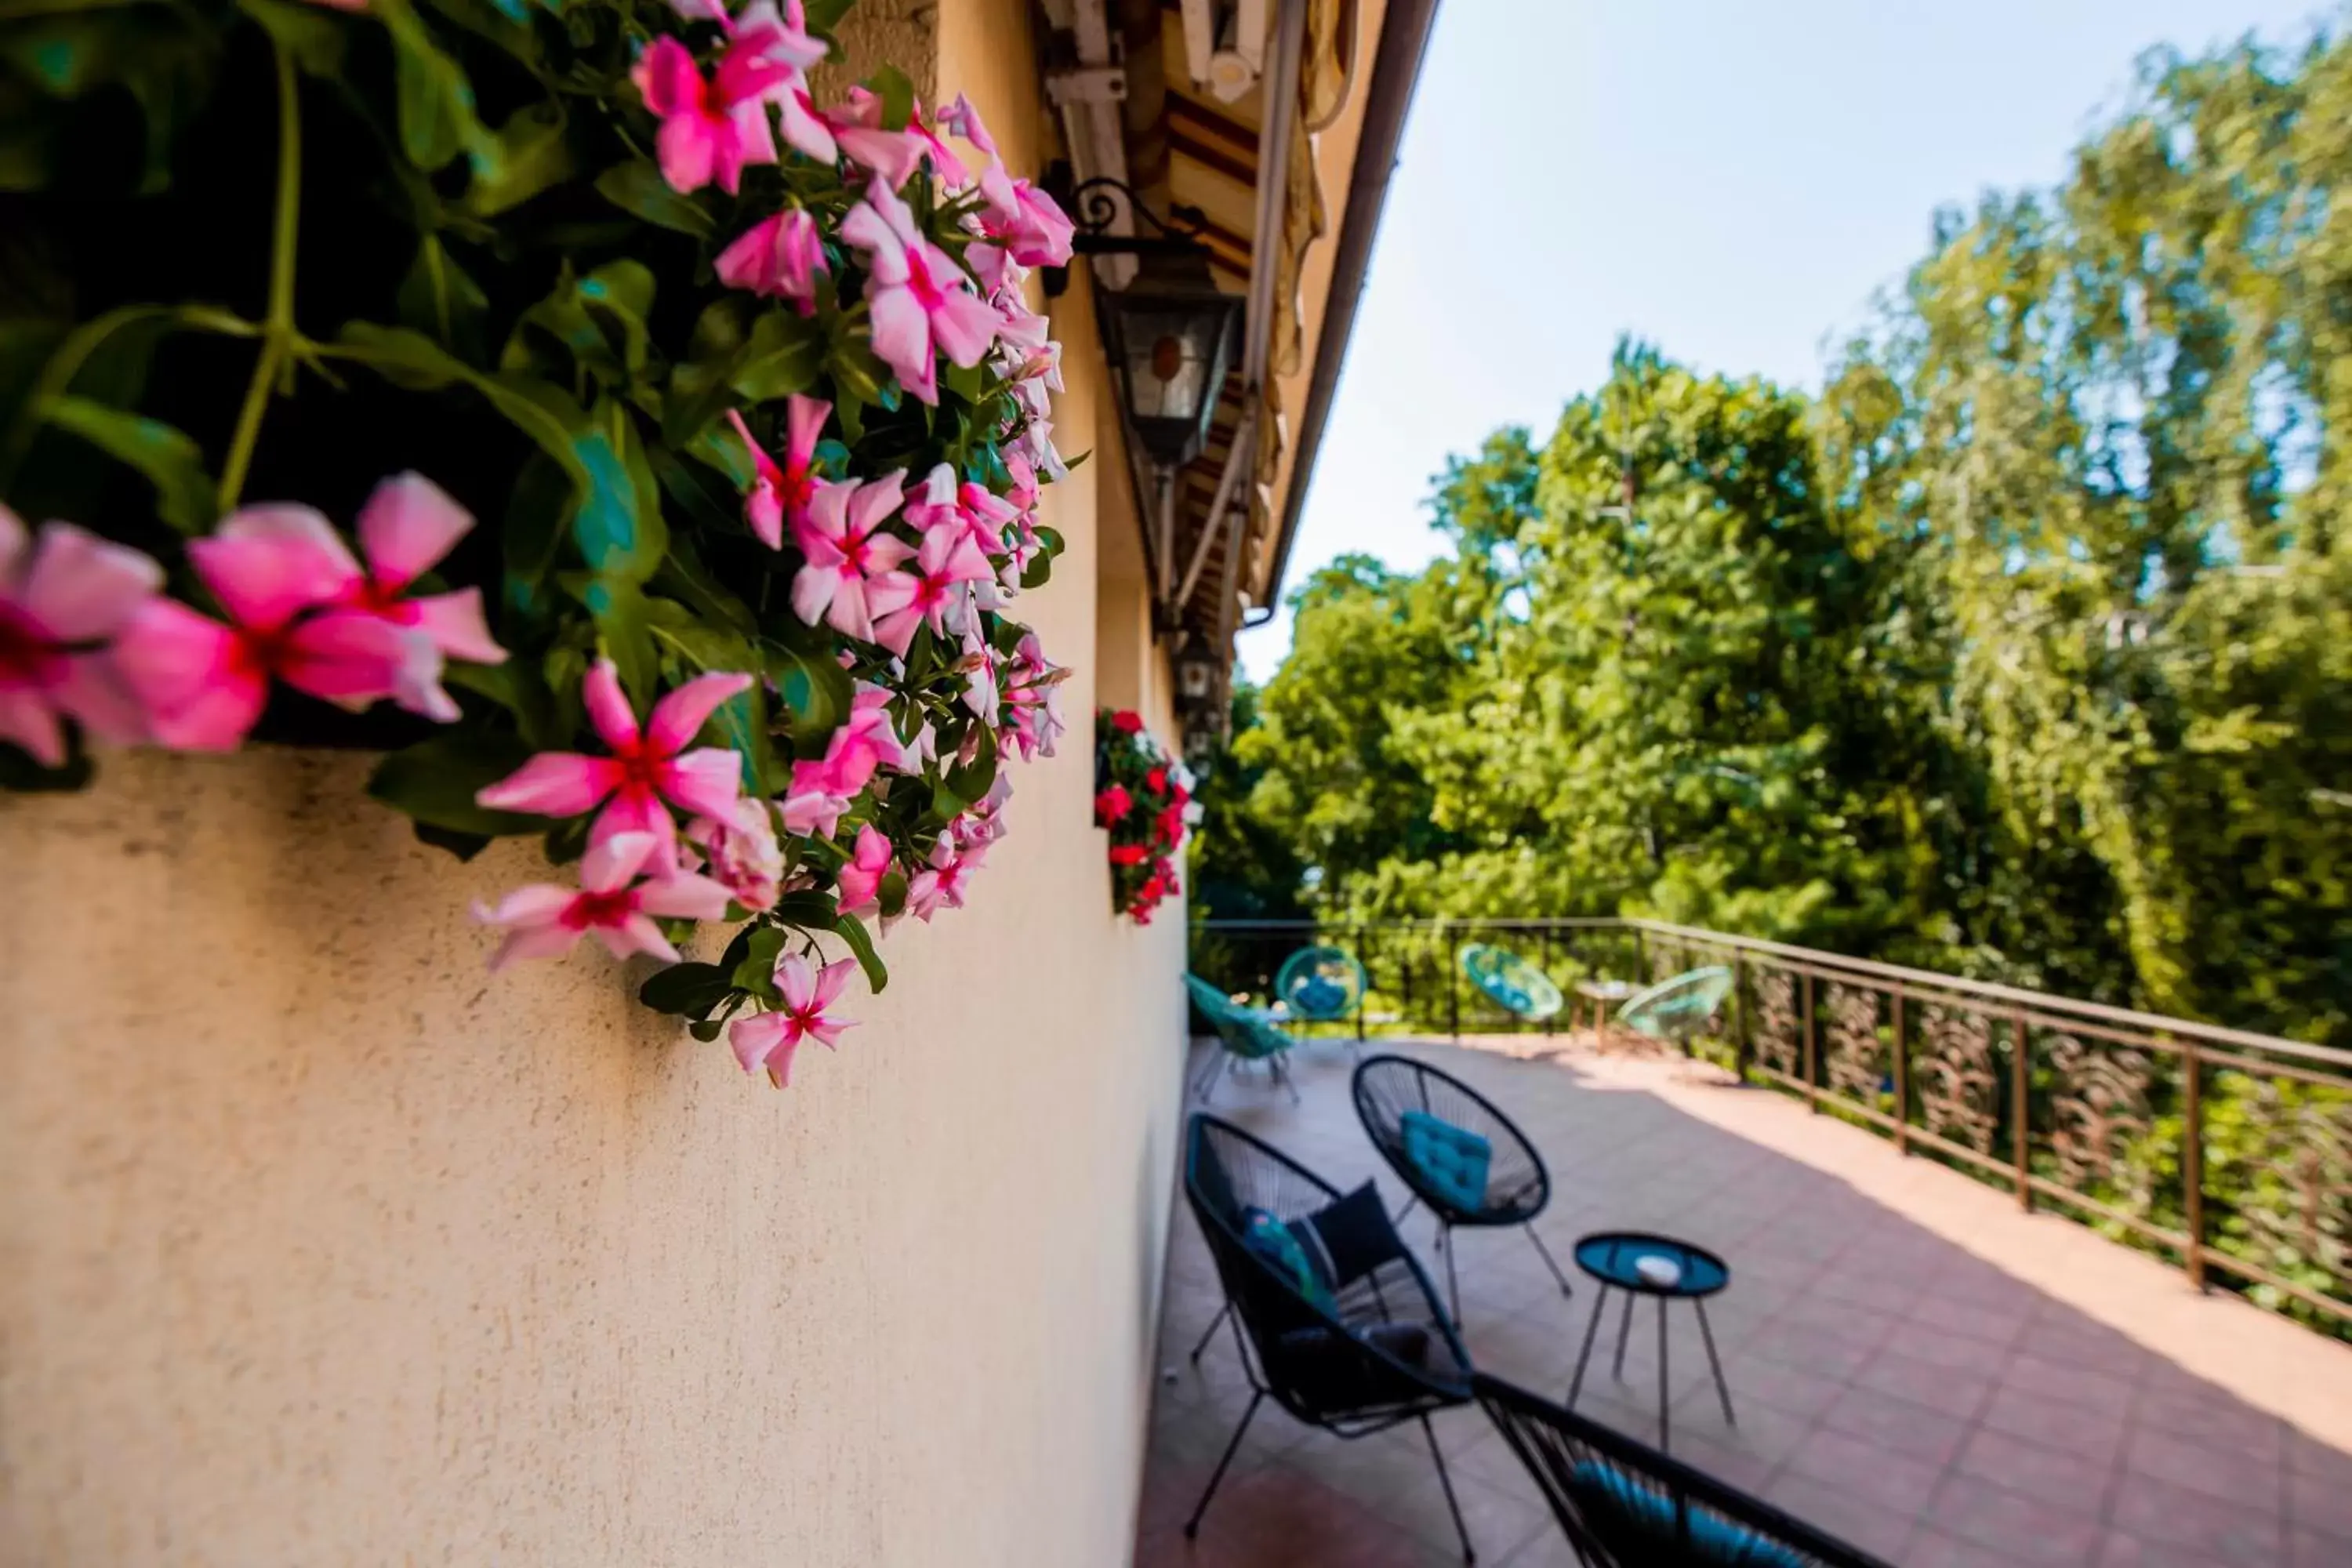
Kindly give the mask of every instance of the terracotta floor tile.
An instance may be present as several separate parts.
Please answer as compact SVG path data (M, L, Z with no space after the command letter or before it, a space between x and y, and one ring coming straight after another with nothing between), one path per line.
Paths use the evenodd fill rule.
M1888 1508L1861 1490L1803 1475L1783 1474L1762 1495L1771 1505L1864 1552L1891 1560L1896 1557L1916 1529L1913 1511Z
M1914 1518L1927 1508L1943 1472L1939 1463L1910 1458L1873 1441L1823 1426L1814 1432L1790 1453L1783 1470L1853 1492L1890 1511Z
M2030 1441L1992 1427L1978 1427L1957 1456L1958 1472L2058 1506L2098 1516L2114 1477L2115 1464L2112 1455L2077 1453Z
M1949 1464L1973 1429L1962 1419L1861 1386L1847 1389L1822 1414L1822 1426L1884 1447L1887 1451L1938 1467Z
M2128 1423L2128 1413L2124 1407L2092 1408L2043 1397L2022 1385L2005 1384L1997 1391L1983 1413L1982 1423L1987 1427L2027 1438L2044 1446L2088 1458L2105 1460L2113 1457L2122 1444Z
M2242 1563L2280 1561L2284 1555L2284 1531L2281 1510L2275 1505L2231 1502L2133 1472L2123 1477L2112 1510L2112 1525L2118 1531L2183 1552L2202 1552Z
M2012 1563L2078 1568L2089 1563L2105 1532L2095 1512L2050 1503L1964 1475L1948 1477L1926 1521L1933 1527L2006 1555Z

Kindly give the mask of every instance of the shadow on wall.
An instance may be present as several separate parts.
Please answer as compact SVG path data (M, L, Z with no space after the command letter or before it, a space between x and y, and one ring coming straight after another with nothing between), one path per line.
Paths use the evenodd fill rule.
M2278 1415L2326 1390L2352 1390L2352 1350L2222 1297L2198 1299L2179 1278L2061 1219L2023 1220L2000 1195L1879 1147L1886 1180L1958 1183L1950 1225L1916 1223L1850 1183L1677 1107L1654 1087L1665 1069L1590 1057L1528 1060L1418 1044L1402 1048L1466 1079L1517 1118L1550 1165L1556 1197L1538 1226L1564 1262L1576 1237L1602 1228L1654 1229L1714 1248L1732 1264L1733 1286L1708 1307L1737 1406L1738 1426L1724 1423L1687 1310L1669 1318L1673 1449L1676 1456L1896 1563L2211 1564L2352 1564L2352 1458L2326 1437ZM1139 1564L1458 1563L1451 1524L1418 1430L1346 1443L1262 1412L1193 1544L1179 1530L1249 1398L1230 1336L1219 1335L1195 1368L1185 1357L1223 1301L1206 1249L1188 1212L1171 1233L1157 1405L1138 1542ZM1559 1399L1564 1393L1597 1293L1580 1273L1567 1302L1524 1237L1458 1232L1466 1342L1481 1367ZM1349 1052L1338 1041L1299 1051L1300 1109L1258 1081L1224 1079L1214 1107L1346 1189L1374 1178L1393 1212L1406 1195L1365 1140L1348 1097ZM1542 1568L1572 1561L1535 1488L1482 1416L1468 1409L1436 1420L1481 1563ZM1647 1442L1657 1439L1658 1359L1654 1310L1636 1313L1620 1380L1612 1373L1622 1297L1611 1300L1580 1408ZM1988 1261L1981 1226L2017 1222L2071 1268L2146 1270L2148 1283L2105 1322ZM2262 1409L2149 1346L2185 1332L2207 1335L2274 1397ZM1772 1110L1746 1099L1771 1091L1676 1085L1673 1096L1732 1096L1743 1113ZM1425 1263L1435 1263L1424 1216L1403 1226ZM1869 1136L1813 1120L1822 1139Z

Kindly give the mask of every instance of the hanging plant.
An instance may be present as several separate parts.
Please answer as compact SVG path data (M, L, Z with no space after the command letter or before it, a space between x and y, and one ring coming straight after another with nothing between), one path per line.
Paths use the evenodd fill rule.
M1097 714L1096 819L1109 835L1108 857L1111 869L1114 911L1146 925L1161 900L1181 890L1174 862L1190 825L1199 821L1202 808L1192 797L1192 775L1148 731L1139 713L1102 708Z
M639 994L782 1083L803 1039L832 1043L848 972L887 979L866 927L955 907L1003 827L1007 761L1053 752L1061 671L1012 612L1062 548L1036 518L1039 488L1066 472L1050 437L1059 350L1023 294L1026 269L1069 260L1069 226L1049 200L1008 172L965 100L929 116L894 69L820 107L808 82L846 5L697 0L335 0L41 6L0 24L0 784L79 788L104 744L226 752L257 740L384 749L369 790L461 858L504 835L539 836L556 875L476 910L501 932L493 964L567 951L582 937L670 963ZM740 925L716 964L676 962L697 921Z

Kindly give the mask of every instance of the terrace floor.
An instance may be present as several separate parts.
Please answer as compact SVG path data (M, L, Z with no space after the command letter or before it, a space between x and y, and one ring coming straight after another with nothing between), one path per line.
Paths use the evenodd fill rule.
M1599 1054L1559 1040L1512 1036L1477 1042L1368 1045L1423 1057L1466 1079L1513 1115L1547 1159L1556 1194L1538 1227L1578 1284L1566 1302L1525 1237L1504 1230L1460 1236L1465 1338L1480 1367L1560 1398L1596 1289L1567 1262L1576 1237L1602 1227L1655 1229L1712 1247L1732 1265L1733 1284L1709 1305L1738 1420L1725 1426L1687 1309L1674 1309L1672 1452L1906 1568L2042 1563L2080 1568L2204 1564L2352 1566L2352 1349L2221 1294L2198 1295L2179 1272L2058 1216L2022 1215L2011 1197L1802 1106L1691 1063ZM1180 1529L1249 1397L1231 1337L1221 1334L1194 1368L1186 1356L1223 1302L1209 1257L1180 1194L1168 1264L1157 1394L1135 1559L1139 1568L1386 1568L1460 1561L1433 1468L1417 1427L1344 1443L1263 1407L1193 1542ZM1221 1077L1213 1106L1345 1189L1376 1176L1393 1211L1404 1199L1354 1119L1345 1043L1330 1040L1296 1051L1299 1107L1259 1077ZM1474 1406L1433 1417L1482 1564L1549 1568L1574 1561L1529 1479ZM1656 1435L1655 1318L1638 1317L1621 1384L1609 1374L1618 1310L1612 1301L1579 1407L1648 1442ZM1442 1284L1425 1211L1402 1228Z

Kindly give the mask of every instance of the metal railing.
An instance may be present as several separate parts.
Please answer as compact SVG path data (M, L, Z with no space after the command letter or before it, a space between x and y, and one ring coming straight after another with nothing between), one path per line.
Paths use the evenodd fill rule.
M1310 942L1351 951L1368 972L1365 1003L1345 1020L1297 1028L1322 1034L1568 1032L1593 1020L1601 1005L1579 996L1578 984L1610 978L1649 984L1712 963L1733 970L1731 994L1691 1047L1741 1076L1801 1096L1810 1108L1881 1131L1906 1153L1930 1156L2013 1193L2022 1208L2049 1207L2176 1261L2200 1289L2216 1282L2271 1307L2352 1333L2352 1051L1664 922L1609 919L1342 922L1212 921L1192 927L1193 969L1225 990L1265 995L1284 957ZM1532 1025L1504 1013L1464 976L1456 954L1473 941L1509 947L1552 976L1570 999L1566 1014Z

